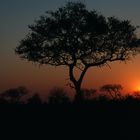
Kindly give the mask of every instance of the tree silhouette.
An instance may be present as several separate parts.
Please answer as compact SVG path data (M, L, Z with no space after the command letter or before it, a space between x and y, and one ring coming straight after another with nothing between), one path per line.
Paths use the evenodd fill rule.
M21 87L9 89L4 92L0 94L0 98L5 100L9 102L10 103L18 103L22 97L28 94L28 90L24 87L21 86Z
M68 96L67 95L66 91L64 89L60 88L53 88L55 89L51 89L53 90L51 91L49 96L48 97L48 103L51 104L65 104L70 103L70 100Z
M97 92L97 90L95 89L82 89L82 92L84 99L89 100L93 97L93 94L94 96Z
M119 84L108 84L103 86L99 89L102 91L104 91L108 93L108 95L109 93L112 99L116 99L121 97L121 92L120 91L124 88Z
M33 96L28 99L27 103L31 105L41 105L42 103L42 101L38 93L35 93Z
M106 18L102 15L98 13L94 10L87 10L86 5L80 2L68 2L64 7L59 8L55 11L47 11L45 15L41 16L39 20L36 20L34 24L29 26L30 32L25 39L21 40L20 45L14 50L20 57L29 61L36 62L40 64L48 64L54 66L61 66L63 65L68 67L69 71L70 86L76 90L76 99L82 99L81 87L84 76L88 69L92 67L100 67L106 65L110 62L117 61L124 61L130 59L132 56L137 54L138 49L137 49L140 43L139 39L137 39L135 32L137 28L131 25L130 21L126 20L120 20L115 17ZM77 77L74 72L77 68L79 71L79 77Z
M136 98L138 100L140 100L140 91L135 91L135 93L134 91L132 95L135 97L133 98Z

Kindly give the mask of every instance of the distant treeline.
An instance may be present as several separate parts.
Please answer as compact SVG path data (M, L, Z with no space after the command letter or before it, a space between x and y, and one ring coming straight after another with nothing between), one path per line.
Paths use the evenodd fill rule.
M22 86L16 88L12 88L4 91L5 92L0 93L0 104L29 104L33 105L50 104L64 104L83 103L102 102L124 102L129 101L134 102L139 101L140 103L140 92L138 91L130 94L126 94L122 93L122 91L123 87L119 84L105 84L107 85L103 85L99 90L93 89L82 89L82 93L83 97L80 102L75 99L72 100L68 95L68 93L62 88L56 87L51 90L46 100L44 102L41 98L39 93L34 93L32 96L26 87Z

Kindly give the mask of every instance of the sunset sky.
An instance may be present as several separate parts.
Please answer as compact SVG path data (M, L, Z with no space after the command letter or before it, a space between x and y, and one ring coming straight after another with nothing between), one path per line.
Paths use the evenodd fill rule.
M59 86L62 87L66 87L68 75L68 70L64 67L55 68L48 66L38 67L40 66L22 60L17 56L15 55L14 50L15 47L18 46L20 40L23 39L28 32L29 31L27 25L32 24L39 16L43 14L48 10L53 10L64 5L68 0L0 0L0 92L1 92L9 88L20 86L26 86L29 90L39 92L44 94L53 87ZM137 90L140 90L140 54L133 59L133 60L126 63L119 62L110 64L111 68L110 70L108 67L98 68L93 68L88 71L84 79L83 87L88 88L98 88L105 84L113 83L122 84L125 92L129 92ZM86 4L88 9L95 9L100 12L107 17L110 16L115 16L121 19L127 19L131 20L133 25L140 25L140 0L83 0ZM137 32L137 34L140 38L140 28Z

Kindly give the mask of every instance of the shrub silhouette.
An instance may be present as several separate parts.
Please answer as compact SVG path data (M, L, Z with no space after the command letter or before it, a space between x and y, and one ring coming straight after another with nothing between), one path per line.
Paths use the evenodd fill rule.
M76 97L78 101L82 99L81 87L83 79L88 69L92 67L99 67L107 65L108 66L110 62L119 61L124 61L128 60L138 53L138 49L140 44L140 40L137 38L136 31L137 27L133 26L130 21L126 20L121 20L115 17L111 17L107 18L100 14L94 10L87 10L86 5L80 2L68 2L66 5L54 11L47 11L45 15L41 16L39 20L36 20L34 24L29 26L30 32L25 39L21 40L20 45L14 50L20 57L36 63L49 65L56 66L64 66L68 67L69 73L70 86L74 88L76 92ZM75 69L78 69L80 73L78 79L74 73Z
M51 104L65 104L70 103L70 100L68 96L67 95L66 91L62 88L53 88L55 89L51 89L53 90L51 91L49 96L48 97L48 103Z
M33 96L28 99L27 103L30 105L41 105L42 103L42 101L38 93L35 93Z
M26 95L28 94L28 90L24 87L21 86L21 87L9 89L0 94L0 96L1 100L6 101L10 103L20 103L21 98Z
M84 97L85 100L91 100L93 96L94 95L98 92L97 91L96 89L82 89L82 93Z
M102 86L100 89L101 91L105 91L108 95L109 94L112 99L118 99L119 98L120 100L121 96L121 90L124 88L119 84L109 84Z
M138 100L140 100L140 91L135 91L133 94L134 98Z

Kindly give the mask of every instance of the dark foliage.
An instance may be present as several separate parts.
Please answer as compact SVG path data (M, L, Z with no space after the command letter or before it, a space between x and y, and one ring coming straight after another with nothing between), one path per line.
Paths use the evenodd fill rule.
M107 92L105 93L109 94L112 99L120 99L121 97L121 90L124 88L119 84L105 84L107 85L103 85L100 89L100 91Z
M64 89L60 88L54 88L50 93L50 95L48 97L48 103L51 104L66 104L70 103L70 100L68 96L67 95L66 91Z
M84 97L84 100L90 100L95 96L93 95L97 94L97 90L95 89L82 89L82 93Z
M21 87L9 89L0 94L0 98L1 102L5 102L16 103L20 103L21 98L26 95L28 94L28 90L24 87L21 86Z
M41 105L42 103L42 101L38 93L35 93L33 96L28 99L27 104L32 105Z

